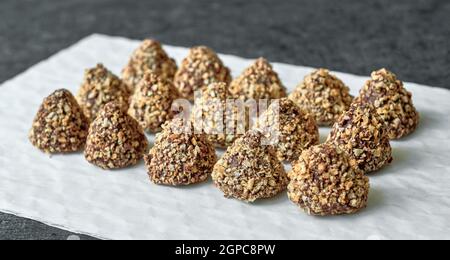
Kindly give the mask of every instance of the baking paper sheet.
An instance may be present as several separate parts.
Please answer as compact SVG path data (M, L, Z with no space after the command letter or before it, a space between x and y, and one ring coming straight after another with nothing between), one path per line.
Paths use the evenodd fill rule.
M106 239L450 239L450 119L450 91L409 83L404 84L413 94L414 103L421 115L420 126L414 134L399 141L392 142L394 162L370 177L371 185L368 208L355 215L331 217L310 217L293 205L284 193L275 198L248 204L223 197L222 193L209 182L188 187L168 187L151 184L142 163L135 167L123 170L104 171L87 163L81 153L66 155L49 156L32 147L27 137L34 116L43 98L58 88L66 88L76 93L82 80L84 69L95 66L97 62L102 62L118 75L131 53L138 45L139 41L93 34L71 47L36 65L0 86L0 211L34 219L53 226ZM291 90L312 68L274 63L274 67L287 87ZM234 77L250 64L250 60L228 55L221 55L225 64L231 68ZM367 78L336 72L351 89L352 94L356 94ZM179 62L188 53L186 48L165 46L167 52ZM323 139L329 130L325 128L320 131Z

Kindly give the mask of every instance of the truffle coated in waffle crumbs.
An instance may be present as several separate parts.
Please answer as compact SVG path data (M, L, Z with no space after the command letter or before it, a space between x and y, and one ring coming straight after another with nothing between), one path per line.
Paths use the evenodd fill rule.
M344 113L334 125L327 141L337 146L347 154L350 160L350 165L357 167L366 173L376 171L392 161L392 151L384 122L373 110L371 106L367 104L353 103L348 111Z
M364 103L368 103L374 106L376 111L385 122L388 127L388 134L390 139L399 139L411 133L416 129L419 122L419 114L415 108L412 101L412 94L403 87L402 81L398 80L395 74L383 68L377 71L372 72L371 79L367 81L361 90L356 102Z
M323 126L330 126L338 119L341 114L347 110L352 102L353 98L349 93L349 88L339 79L335 76L329 73L329 71L321 68L306 76L302 82L297 86L293 93L290 94L289 98L295 102L299 107L306 111L308 111L313 115L318 125Z
M290 182L288 186L288 198L310 215L318 215L322 216L329 215L349 214L354 213L366 207L368 198L369 188L369 179L363 172L351 166L345 153L333 145L327 143L312 147L303 152L290 173L289 171Z
M71 92L65 89L59 89L44 99L34 119L29 135L29 139L34 146L47 153L66 153L78 151L82 149L86 142L86 138L88 133L89 123Z
M211 83L202 93L201 98L196 100L193 112L191 115L193 120L197 120L197 122L202 122L203 129L209 140L216 146L222 148L230 146L238 137L242 136L241 131L238 131L238 124L242 123L243 133L248 126L247 120L245 123L240 121L239 108L232 103L231 97L226 83L220 82L215 83ZM227 107L227 101L230 97L230 108Z
M266 145L262 145L263 134L257 130L254 129L249 131L242 137L236 140L233 145L229 147L223 156L214 167L212 177L215 184L225 195L225 197L230 197L249 202L253 202L257 199L268 198L272 197L285 190L288 182L287 176L283 166L277 158L276 151L272 146Z
M171 82L153 73L150 72L145 74L140 82L136 87L134 94L132 96L128 113L141 125L143 129L153 133L161 130L161 126L168 120L172 119L174 115L172 108L172 104L178 97L178 92Z
M279 78L277 73L273 69L269 62L263 58L259 58L250 66L244 70L240 76L232 81L230 85L230 92L234 98L247 100L248 99L252 99L256 100L263 99L278 99L286 96L286 89Z
M144 157L149 177L152 182L156 184L173 185L173 186L182 185L188 185L202 182L207 180L212 171L213 167L217 160L216 154L213 146L204 134L194 134L191 122L185 123L184 119L176 118L166 123L163 127L163 131L157 135L155 143L149 154Z
M297 160L303 150L308 148L311 146L319 144L319 130L313 117L309 114L299 108L294 102L287 98L282 98L276 103L272 103L262 116L260 120L261 128L268 139L272 139L272 135L277 135L274 131L278 131L278 142L274 144L277 150L278 159L281 161L293 162ZM273 129L274 126L278 126L277 129Z
M159 42L153 39L146 39L141 44L133 53L126 67L122 71L122 79L127 85L131 93L133 93L135 88L145 74L151 72L157 74L163 79L172 81L176 72L177 68L175 60L169 57Z
M105 68L102 64L99 64L94 68L86 70L84 77L84 80L77 95L77 99L85 114L89 121L93 121L103 106L110 102L117 102L122 107L123 111L128 109L130 94L125 83Z
M126 113L118 103L114 102L110 102L102 108L97 118L91 123L85 151L85 157L87 161L95 165L104 169L117 169L137 164L142 158L148 147L148 142L140 125L130 116Z
M214 82L224 82L229 84L231 80L230 70L224 65L216 53L211 49L205 46L198 46L190 49L188 56L183 61L175 75L174 82L182 97L194 101L194 92L205 88L210 84Z

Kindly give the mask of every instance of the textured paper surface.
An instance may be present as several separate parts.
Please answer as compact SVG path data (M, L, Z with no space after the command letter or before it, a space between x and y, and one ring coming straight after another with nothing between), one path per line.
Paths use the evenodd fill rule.
M226 198L210 182L189 187L175 188L150 184L143 163L130 169L111 171L104 171L87 163L81 153L69 155L48 156L35 149L28 141L27 136L33 118L43 98L58 88L66 88L76 93L81 82L84 69L95 66L96 62L102 62L114 72L118 74L139 42L121 38L93 35L32 68L0 86L0 211L34 219L50 225L106 239L450 239L450 119L450 91L409 83L404 84L412 93L414 102L421 115L420 126L414 134L400 141L392 142L394 159L393 164L370 176L371 188L368 208L355 215L331 217L311 217L302 212L289 201L285 193L275 198L249 204ZM311 72L311 68L274 63L274 67L290 91L307 73ZM241 72L251 61L233 56L222 55L225 64L231 68L234 76ZM355 95L367 78L337 72ZM186 48L166 46L166 51L179 62L188 53ZM323 140L329 130L325 128L320 131Z

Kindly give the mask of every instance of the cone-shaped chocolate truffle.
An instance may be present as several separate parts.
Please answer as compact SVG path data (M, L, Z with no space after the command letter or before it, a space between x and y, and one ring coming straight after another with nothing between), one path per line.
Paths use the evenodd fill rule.
M88 133L89 123L72 94L67 90L61 89L56 91L46 98L45 98L36 115L29 135L29 139L34 146L47 153L65 153L78 151L83 148L86 142L86 137Z
M215 184L226 196L249 202L253 202L257 199L272 197L285 190L288 182L288 178L281 162L278 160L275 148L264 143L264 135L259 131L254 129L249 131L242 137L236 140L234 144L230 146L223 156L215 166L212 175Z
M210 84L202 93L201 98L196 100L194 109L192 115L192 119L196 120L197 124L202 124L202 129L209 139L215 146L223 148L229 146L239 137L244 134L248 125L245 116L245 112L241 114L237 105L235 105L228 91L226 83L220 82Z
M348 111L344 113L334 125L332 130L328 138L327 142L337 145L340 149L347 153L351 165L357 167L366 173L376 171L392 161L391 148L385 125L381 117L374 112L371 106L366 104L353 103Z
M358 169L351 166L346 154L335 146L330 144L321 144L304 151L290 173L289 171L290 182L288 186L288 198L309 214L322 216L329 215L349 214L354 213L366 207L369 190L369 179L363 172Z
M124 111L128 109L128 103L130 95L126 85L120 79L105 68L102 64L99 64L94 68L86 70L83 83L77 95L77 99L84 113L89 120L93 121L97 115L98 112L108 103L113 101L118 103Z
M172 81L177 69L177 66L175 60L169 57L158 41L151 39L146 39L141 44L133 53L126 67L122 70L122 76L123 80L127 85L132 94L135 88L142 78L147 72L152 72L158 75L163 79Z
M338 119L341 114L347 110L352 102L353 98L349 93L349 89L342 81L325 69L318 69L305 77L302 83L297 86L293 93L290 94L289 98L295 102L299 107L306 111L309 111L315 118L318 125L323 126L330 126Z
M245 69L239 77L233 80L230 86L230 91L234 98L247 100L252 99L256 100L263 99L278 99L286 96L286 90L277 74L267 60L263 58L259 58L249 67Z
M141 126L130 116L126 113L118 103L114 102L110 102L102 108L97 118L91 123L85 151L85 156L88 161L93 164L104 169L113 169L122 168L136 164L143 156L147 149L148 143Z
M128 112L133 118L137 120L144 130L151 132L157 132L161 130L161 126L168 120L173 119L172 104L178 97L178 92L171 82L153 73L146 73L143 77L141 81L137 86L131 100Z
M385 69L380 69L380 70L372 72L371 77L360 91L360 94L355 101L363 103L368 103L374 106L377 112L385 122L388 127L388 134L390 139L398 139L412 133L416 128L419 122L419 115L414 106L412 100L412 94L403 87L402 81L398 80L395 74Z
M203 89L213 82L221 82L230 83L231 79L231 75L229 70L222 62L215 52L209 48L204 46L198 46L190 49L188 56L183 60L181 65L174 78L174 83L183 98L194 100L194 95L195 91Z
M146 167L151 181L156 184L173 185L173 186L194 184L207 180L211 173L214 165L217 160L214 147L204 134L195 134L192 123L186 119L176 118L164 124L163 130L157 137L154 145L149 154L145 156Z
M278 159L281 161L294 162L298 159L302 151L310 147L319 143L319 131L314 119L311 115L302 110L291 100L287 98L283 98L275 102L273 102L260 118L259 123L262 130L266 137L274 141L277 151Z

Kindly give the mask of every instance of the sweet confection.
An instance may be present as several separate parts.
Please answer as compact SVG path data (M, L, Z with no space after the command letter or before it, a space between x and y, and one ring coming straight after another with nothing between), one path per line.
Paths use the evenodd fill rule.
M302 153L298 161L289 174L290 182L288 186L288 196L290 200L301 208L310 215L330 215L349 214L354 213L366 207L368 198L369 188L369 178L360 170L351 166L348 158L345 152L341 151L335 146L331 144L322 144L310 148Z
M171 82L153 73L146 73L140 82L136 87L134 94L132 96L128 113L130 115L141 125L144 130L151 132L157 132L161 130L161 126L168 120L172 119L174 115L172 108L172 104L178 97L178 92Z
M196 134L192 124L188 119L176 118L164 125L163 130L157 137L154 145L149 154L145 156L146 167L151 181L156 184L173 185L187 185L202 182L208 179L217 160L213 144L210 143L205 134Z
M254 129L249 131L242 137L236 140L234 144L228 148L222 158L218 161L213 170L212 177L215 184L225 195L225 197L234 198L248 202L252 202L258 199L269 198L274 196L286 189L288 179L282 164L277 158L276 150L272 146L264 144L264 135L259 131Z
M384 122L376 112L374 112L371 106L367 104L353 103L348 111L344 113L334 125L327 141L336 145L342 150L346 152L349 157L351 165L357 167L366 173L376 171L392 161L392 151Z
M36 115L30 131L29 138L32 144L39 149L47 153L65 153L74 152L82 149L86 142L86 138L88 133L89 123L71 92L65 89L61 89L56 91L49 96L45 98Z
M249 67L244 70L240 76L232 81L229 88L230 92L234 98L247 100L250 99L256 100L265 99L269 100L272 99L278 99L286 96L286 90L278 76L278 75L267 60L263 58L259 58Z
M128 109L128 105L130 94L126 85L120 79L105 68L102 64L99 64L94 68L86 70L83 83L77 95L77 99L85 115L89 121L93 121L97 115L98 112L108 103L113 101L120 105L123 110Z
M297 160L303 150L319 143L319 131L314 119L311 115L303 111L291 100L287 98L283 98L275 102L273 102L265 112L264 112L259 121L260 127L268 139L274 139L277 151L278 159L283 162L293 162Z
M349 93L349 89L342 81L325 69L318 69L305 77L303 81L296 88L293 93L290 94L289 98L295 102L300 108L312 114L315 118L318 125L323 126L330 126L338 119L341 114L347 110L352 102L353 98Z
M175 60L169 57L158 41L151 39L146 39L141 44L133 53L127 65L122 72L122 79L127 85L131 93L133 93L135 88L145 74L151 72L156 74L162 78L162 79L172 81L176 72L177 68Z
M190 49L188 56L183 60L181 65L174 78L174 83L183 98L193 101L194 97L195 91L204 89L210 84L214 82L219 82L230 83L231 79L231 75L229 70L222 62L216 53L206 46L198 46Z
M380 69L380 70L372 72L371 77L360 91L360 95L357 97L356 102L372 104L375 108L375 111L381 116L388 128L388 134L390 139L399 139L411 133L416 129L419 122L419 115L414 106L412 100L412 94L403 87L402 81L398 80L395 74L385 69Z
M95 165L104 169L116 169L134 165L140 161L147 150L148 142L140 125L130 116L126 113L118 103L114 102L110 102L102 108L98 116L91 124L85 150L85 157L87 161Z

